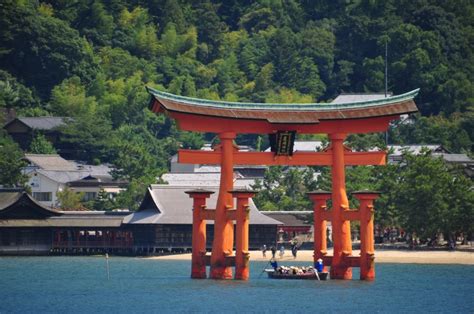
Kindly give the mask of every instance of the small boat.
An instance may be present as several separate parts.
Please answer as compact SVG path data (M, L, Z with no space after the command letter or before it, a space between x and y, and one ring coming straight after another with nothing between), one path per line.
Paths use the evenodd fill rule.
M328 278L329 273L327 272L317 272L317 276L315 271L308 271L304 273L300 272L296 273L290 272L282 272L277 269L278 270L272 269L265 269L265 271L268 275L269 278L276 279L297 279L318 280L327 280Z

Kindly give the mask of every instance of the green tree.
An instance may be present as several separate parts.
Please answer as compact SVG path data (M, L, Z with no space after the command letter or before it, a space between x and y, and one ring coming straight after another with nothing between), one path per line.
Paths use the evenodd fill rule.
M86 35L86 38L90 40L94 43L100 45L110 45L111 43L115 25L113 16L107 11L103 3L99 0L95 0L87 9L81 11L81 17L77 19L77 27L82 30L82 34Z
M301 38L302 48L302 55L311 59L317 67L322 80L326 86L331 83L333 73L336 44L336 38L333 32L334 26L333 28L334 21L328 20L324 20L318 25L315 23L309 22L306 26L299 34Z
M115 200L116 208L126 209L133 210L137 210L142 201L145 194L150 184L156 183L156 177L148 176L139 178L135 178L130 181L128 186L126 190L118 194Z
M270 52L269 42L268 38L272 32L276 29L272 29L264 32L263 31L243 40L239 52L239 57L238 59L240 67L245 73L250 80L255 79L258 72L264 70L261 68L270 62L269 52Z
M443 233L451 238L456 232L472 232L472 227L468 227L466 222L472 224L472 217L468 217L472 212L472 202L473 196L472 181L465 178L462 174L455 172L440 158L434 158L428 151L416 157L409 154L404 154L404 162L399 165L399 178L395 187L396 197L393 205L397 207L400 224L407 232L415 234L423 239L435 239L439 233Z
M379 92L384 91L384 81L385 77L384 70L385 60L380 56L374 58L365 58L363 62L363 68L365 79L364 86L364 90L368 92Z
M310 168L303 169L289 168L285 170L281 167L276 166L269 168L266 172L262 181L259 180L251 187L259 192L254 199L258 208L262 210L309 210L312 206L310 200L305 194L315 188L314 173Z
M473 143L468 133L464 128L469 122L469 112L465 115L456 114L447 119L441 115L428 117L416 115L410 120L396 124L389 131L389 141L402 144L440 144L448 150L454 153L465 152L470 152Z
M77 75L85 82L92 81L97 68L92 51L86 40L79 36L78 32L63 21L54 17L37 14L37 9L32 3L12 1L6 1L0 8L0 15L4 18L0 19L0 52L0 66L5 70L24 81L27 86L34 86L43 99L47 98L53 86L57 85L66 78Z
M373 175L376 181L375 190L381 193L375 204L375 223L382 228L397 226L401 226L400 214L398 204L398 187L400 180L400 172L399 165L393 164L387 164L389 165L374 168L374 173Z
M129 51L119 48L113 48L108 46L104 46L98 52L98 56L101 64L101 68L106 79L117 80L119 79L124 80L138 72L142 73L143 80L146 82L151 81L160 81L161 79L160 73L157 73L156 68L156 62L134 56Z
M81 82L79 77L76 76L65 80L59 85L54 87L52 90L51 100L49 106L52 112L59 116L65 116L74 117L79 116L92 115L96 113L97 103L95 97L87 96L85 87Z
M223 34L227 31L227 26L221 19L217 13L217 6L208 0L198 2L194 10L195 18L200 21L197 25L198 33L198 40L204 45L200 46L198 56L199 60L206 63L214 59L218 56L218 48L223 38Z
M61 132L62 134L60 140L62 147L67 147L67 149L75 160L80 160L95 164L109 160L111 154L109 149L111 140L110 136L112 132L109 120L97 115L90 116L84 116L76 117L72 120L68 121L67 125L61 127Z
M55 154L57 153L53 145L46 138L43 134L37 134L33 139L31 143L29 148L29 152L35 154Z
M296 81L297 71L296 63L298 60L299 37L294 34L289 28L277 29L270 41L269 41L271 61L275 68L273 80L287 87L293 87L293 83Z
M4 130L0 130L0 185L7 187L24 186L28 179L27 176L22 173L22 168L26 166L26 163L23 159L23 154L21 150L17 144L8 136Z
M84 197L84 193L82 192L76 192L68 188L63 189L65 190L59 191L57 193L57 198L59 203L59 207L63 210L68 211L87 210L84 206L81 201Z
M448 195L449 211L447 215L451 216L449 225L443 227L442 231L446 234L451 234L454 238L454 234L453 230L464 235L465 241L474 235L474 198L473 181L458 171L453 176L451 188Z
M109 211L115 208L116 206L114 200L110 198L108 193L103 189L101 188L97 196L94 200L91 201L91 205L90 207L98 211Z
M127 50L138 56L150 59L156 56L160 48L157 36L157 30L155 25L151 23L151 19L147 9L139 6L130 11L124 7L118 19L118 30L114 37L114 42L117 46Z
M257 74L255 82L255 91L260 92L268 91L272 88L273 84L272 78L273 74L274 68L272 63L268 63L262 67L259 73Z
M272 91L268 92L264 102L273 103L310 103L314 100L312 96L299 93L299 92L293 89L281 88L276 92Z
M41 105L38 98L31 89L18 82L16 78L9 73L3 70L0 70L0 108L15 109L32 108L36 108L40 109L39 106Z
M128 180L141 178L147 176L158 178L167 167L167 162L172 153L176 151L176 143L170 139L159 140L145 128L142 126L123 125L115 132L113 140L110 144L110 148L112 153L112 161L115 167L114 173L115 177L124 178Z
M14 89L10 83L11 82L5 81L0 81L0 108L9 110L13 107L18 103L20 99L18 91Z
M303 57L297 61L296 66L296 73L292 86L302 93L312 95L316 99L323 95L326 88L325 84L321 80L319 76L319 71L317 66L311 59L307 57Z
M276 24L277 20L274 14L270 8L262 8L250 11L244 15L240 18L239 25L250 33L256 33L267 28Z
M105 117L108 117L108 121L111 121L114 128L117 128L123 124L140 124L144 119L144 112L149 100L149 95L144 87L147 84L141 72L137 72L132 75L128 76L126 80L122 79L114 80L110 80L106 82L106 89L101 99L99 99L102 107L100 109Z
M232 53L225 59L219 59L214 61L212 65L216 69L217 73L215 80L218 85L219 92L221 96L225 95L227 93L234 91L240 87L245 82L245 78L242 71L240 71L236 55Z
M167 13L162 15L162 25L169 25L167 24L172 23L175 25L176 29L179 33L183 33L186 29L186 20L184 14L182 10L183 5L176 0L166 0L163 11Z
M386 147L384 135L383 133L370 133L368 134L350 134L347 138L347 144L352 150L357 151L366 151L376 148L374 147L382 148Z

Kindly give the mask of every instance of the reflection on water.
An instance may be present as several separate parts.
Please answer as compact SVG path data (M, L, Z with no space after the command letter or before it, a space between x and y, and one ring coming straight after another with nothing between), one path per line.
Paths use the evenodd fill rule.
M115 257L109 258L111 280L107 280L105 257L10 257L0 259L0 293L2 297L0 312L70 313L115 312L123 313L138 312L233 312L307 313L312 312L423 312L472 313L474 308L474 266L456 265L434 265L380 264L376 266L376 282L330 280L325 282L269 279L262 272L266 262L251 262L251 280L246 282L238 281L193 280L189 279L190 261L169 261ZM353 271L355 279L360 275L356 267ZM305 265L308 263L291 263L295 265Z

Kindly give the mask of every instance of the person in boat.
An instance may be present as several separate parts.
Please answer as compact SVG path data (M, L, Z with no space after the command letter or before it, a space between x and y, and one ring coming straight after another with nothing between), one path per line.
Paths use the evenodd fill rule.
M277 269L278 267L278 263L277 262L273 257L270 261L270 264L276 272Z
M323 262L323 261L320 257L315 264L315 268L317 272L323 272L324 267Z

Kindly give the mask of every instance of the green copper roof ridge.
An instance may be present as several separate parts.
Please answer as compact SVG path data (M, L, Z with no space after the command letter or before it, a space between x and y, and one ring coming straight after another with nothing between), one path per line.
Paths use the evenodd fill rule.
M412 99L417 95L420 89L419 88L403 94L388 97L374 100L346 103L333 104L329 103L259 103L233 102L208 100L176 95L170 93L157 90L147 86L147 91L155 97L161 98L173 101L177 101L194 105L218 108L235 109L258 110L262 109L267 110L277 109L284 110L314 110L316 109L320 111L331 110L335 110L357 108L366 108L404 101Z

